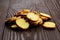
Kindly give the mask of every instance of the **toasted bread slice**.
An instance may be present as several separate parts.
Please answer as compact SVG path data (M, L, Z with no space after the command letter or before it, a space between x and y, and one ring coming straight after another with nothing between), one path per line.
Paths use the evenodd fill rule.
M31 11L29 9L25 9L21 11L24 13L29 13Z
M21 18L21 16L17 17L13 17L6 20L7 21L16 21L16 20Z
M39 18L40 17L32 12L31 12L27 14L27 18L33 21L37 21Z
M44 20L48 20L49 18L42 16L39 17Z
M7 21L14 21L18 18L17 17L13 17L6 20Z
M36 11L33 11L33 13L34 13L39 16L41 15Z
M33 23L36 25L40 24L38 25L40 25L44 22L43 21L40 17L39 20Z
M51 18L51 16L47 14L43 13L40 13L40 15L48 18Z
M43 23L43 21L40 17L39 19L39 25L42 25Z
M27 15L29 13L25 13L21 11L17 13L16 16L20 16Z
M13 24L15 25L11 25L11 28L17 28L17 25Z
M25 9L23 10L18 12L15 16L27 15L30 11L29 9Z
M38 12L37 11L33 11L33 13L37 14Z
M29 27L29 23L27 22L23 19L18 19L17 18L16 23L18 26L19 27L23 29L28 29Z
M56 24L53 22L44 22L43 26L46 28L56 28Z

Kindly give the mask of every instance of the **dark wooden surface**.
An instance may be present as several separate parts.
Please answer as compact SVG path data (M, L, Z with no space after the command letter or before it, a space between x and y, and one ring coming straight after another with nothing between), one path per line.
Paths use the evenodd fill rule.
M60 0L0 0L0 40L60 40ZM56 29L52 30L53 29L46 29L42 28L42 26L34 28L29 29L29 30L24 31L18 30L20 31L15 31L6 27L5 25L5 21L3 20L7 20L6 19L11 17L19 11L19 10L26 9L26 8L31 10L34 11L34 10L40 12L44 12L52 16L51 22L52 21L56 23Z

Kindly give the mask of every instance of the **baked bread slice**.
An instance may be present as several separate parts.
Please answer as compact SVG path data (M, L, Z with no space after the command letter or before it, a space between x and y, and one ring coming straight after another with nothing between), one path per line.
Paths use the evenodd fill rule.
M22 19L18 19L17 18L16 23L18 26L19 27L23 29L28 29L29 27L29 23L25 21L25 20L21 18Z
M40 13L40 15L48 18L51 18L51 16L47 14L43 13Z
M43 23L43 21L40 17L39 20L33 23L36 25L42 25Z
M31 12L27 14L27 18L33 21L37 21L39 18L40 17L32 12Z
M53 22L44 22L43 27L48 28L56 28L56 24Z

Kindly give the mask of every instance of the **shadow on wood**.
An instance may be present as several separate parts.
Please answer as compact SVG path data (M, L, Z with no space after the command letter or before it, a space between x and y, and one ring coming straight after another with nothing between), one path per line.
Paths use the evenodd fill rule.
M30 25L28 29L23 29L19 27L15 28L11 28L11 25L15 24L13 23L15 22L11 23L7 21L8 22L5 22L6 29L7 28L11 30L19 32L19 31L23 32L24 31L28 31L32 29L38 28L40 26Z

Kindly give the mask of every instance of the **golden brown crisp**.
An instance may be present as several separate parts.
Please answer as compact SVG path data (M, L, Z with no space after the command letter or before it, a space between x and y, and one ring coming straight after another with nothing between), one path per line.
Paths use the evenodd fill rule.
M40 13L40 15L48 18L51 18L51 16L47 14L43 13Z
M16 26L15 24L10 27L12 28L17 28L17 24Z
M25 9L21 11L24 13L29 13L31 11L29 9Z
M23 19L18 19L17 18L16 23L18 26L19 27L23 29L28 29L29 27L29 23L27 22Z
M48 20L49 18L42 16L39 17L42 18L44 20Z
M14 17L7 19L7 21L14 21L18 18L17 17Z
M39 25L37 24L42 25L43 21L40 17L39 20L33 23L36 25Z
M32 12L31 12L27 14L27 18L33 21L37 21L39 18L40 17Z
M43 26L46 28L56 28L56 24L53 22L44 22Z

